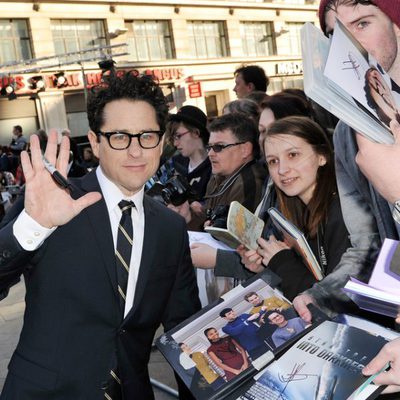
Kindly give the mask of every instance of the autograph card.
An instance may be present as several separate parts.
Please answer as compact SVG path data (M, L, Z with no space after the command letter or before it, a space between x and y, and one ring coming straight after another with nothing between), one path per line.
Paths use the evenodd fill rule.
M252 391L263 393L264 398L274 400L321 400L325 399L336 400L348 399L368 379L362 375L361 370L377 353L386 341L382 338L370 334L357 328L340 324L330 321L325 322L307 334L293 346L279 359L254 378L258 381L241 399L249 399Z
M337 20L324 72L324 75L351 95L360 107L388 127L391 120L396 118L399 113L398 108L400 101L400 93L397 92L397 86L392 81L390 77L370 54L369 55L345 27Z

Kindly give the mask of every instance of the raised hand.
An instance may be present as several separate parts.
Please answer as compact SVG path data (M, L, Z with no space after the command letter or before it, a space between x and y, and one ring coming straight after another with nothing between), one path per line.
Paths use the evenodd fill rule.
M39 142L37 135L32 135L30 139L30 157L26 151L21 153L21 163L25 177L26 182L25 187L25 210L29 216L42 226L48 228L64 225L76 216L85 208L93 204L101 199L101 194L97 192L88 193L76 200L72 199L68 190L61 188L53 179L50 173L45 169ZM57 155L57 133L52 131L49 135L45 153L47 160L54 165L61 174L66 177L69 158L69 139L63 136L58 156Z

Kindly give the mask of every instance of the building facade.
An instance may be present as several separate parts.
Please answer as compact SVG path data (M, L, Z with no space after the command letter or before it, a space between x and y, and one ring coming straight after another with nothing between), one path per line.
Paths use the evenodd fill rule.
M171 103L171 110L190 104L200 107L211 117L219 115L225 103L235 99L233 72L243 64L256 64L264 68L271 81L268 94L290 87L302 87L301 47L299 30L305 22L317 23L318 0L215 1L203 0L152 0L129 1L77 0L71 1L36 0L32 2L0 1L0 95L0 144L9 144L13 125L21 125L27 135L39 128L69 128L74 136L86 135L88 128L85 109L85 95L90 88L100 82L102 73L97 61L111 58L115 61L117 70L153 74L158 78Z

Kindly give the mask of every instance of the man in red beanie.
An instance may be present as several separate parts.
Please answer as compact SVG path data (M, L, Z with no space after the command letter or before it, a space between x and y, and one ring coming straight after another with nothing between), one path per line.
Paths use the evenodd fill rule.
M346 297L341 290L351 275L364 280L368 280L382 241L386 238L399 240L400 226L400 212L397 219L394 206L397 202L400 210L400 127L393 122L390 126L399 139L393 146L376 144L368 141L341 121L335 129L334 139L337 179L343 213L347 228L349 232L352 245L343 256L335 271L309 290L294 299L294 304L301 317L306 319L311 317L305 304L313 302L326 311L342 312L346 310ZM333 32L336 19L340 20L353 35L390 75L393 81L391 89L400 92L400 21L400 0L321 0L319 12L320 23L323 30L327 35ZM385 185L379 184L385 176Z

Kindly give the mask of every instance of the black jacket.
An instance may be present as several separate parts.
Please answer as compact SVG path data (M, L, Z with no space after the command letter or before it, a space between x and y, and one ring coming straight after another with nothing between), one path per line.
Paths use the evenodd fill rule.
M285 296L290 300L312 286L316 281L315 279L302 260L293 250L283 250L273 256L267 267L282 279L280 288ZM343 219L338 195L334 195L329 210L327 220L323 227L323 234L320 238L320 242L326 254L327 265L325 267L326 275L330 273L338 263L342 255L350 245L346 228ZM216 276L230 276L239 279L247 279L254 275L240 263L240 258L236 253L220 251L220 249L217 254L217 262L215 270ZM307 240L320 265L322 264L320 257L320 251L318 251L317 238Z
M161 322L167 331L197 311L200 307L194 271L191 262L184 220L160 204L145 196L144 202L145 216L145 227L142 257L133 307L124 320L119 307L113 240L105 201L101 200L83 211L66 225L57 228L35 253L22 250L12 233L12 221L0 229L0 284L11 283L24 271L26 284L26 308L23 328L18 345L9 365L9 372L0 400L98 400L103 400L110 369L117 359L126 399L154 399L147 369L153 337ZM101 191L94 171L76 182L82 192Z

